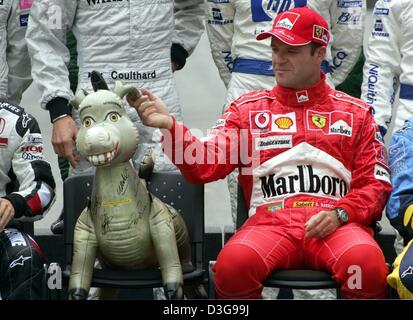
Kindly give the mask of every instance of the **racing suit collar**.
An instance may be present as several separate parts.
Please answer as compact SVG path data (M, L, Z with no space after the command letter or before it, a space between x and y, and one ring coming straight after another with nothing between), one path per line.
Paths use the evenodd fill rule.
M273 92L276 97L278 101L285 105L294 106L302 106L313 105L320 101L324 100L328 93L330 88L326 82L326 78L325 74L321 71L321 80L313 86L309 88L301 89L293 89L284 87L277 85L273 88Z

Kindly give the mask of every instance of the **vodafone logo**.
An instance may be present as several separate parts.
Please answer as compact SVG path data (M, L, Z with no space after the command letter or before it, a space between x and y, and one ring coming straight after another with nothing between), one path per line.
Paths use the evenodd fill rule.
M257 111L250 111L250 124L251 132L254 133L262 133L271 131L271 127L272 113L268 110L261 110Z
M270 119L270 117L268 113L260 113L256 115L254 120L255 124L258 128L262 129L268 126Z

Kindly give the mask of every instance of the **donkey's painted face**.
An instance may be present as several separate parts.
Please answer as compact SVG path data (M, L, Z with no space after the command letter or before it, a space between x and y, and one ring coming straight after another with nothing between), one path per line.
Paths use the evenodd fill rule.
M139 136L138 131L129 118L123 106L122 99L116 94L107 90L99 90L86 96L79 105L79 112L81 123L81 127L78 133L76 144L79 151L93 166L104 166L127 161L133 156L138 146Z

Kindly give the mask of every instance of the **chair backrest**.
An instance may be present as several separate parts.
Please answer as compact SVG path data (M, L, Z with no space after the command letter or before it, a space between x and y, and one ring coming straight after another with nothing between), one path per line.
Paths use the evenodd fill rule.
M199 184L197 185L187 182L181 174L177 172L159 172L152 174L150 181L148 181L148 188L150 192L166 203L174 207L183 217L185 221L191 237L191 242L202 242L204 234L204 184Z
M194 184L190 183L177 171L173 172L162 172L152 173L150 181L148 181L148 188L150 192L166 203L174 207L182 216L186 224L190 236L192 259L193 263L198 267L202 265L204 259L203 255L204 227L204 184Z
M85 174L83 175L74 175L67 178L63 184L63 207L64 229L64 237L65 251L66 265L71 264L72 258L72 253L74 230L75 225L80 214L89 203L92 190L94 175L92 174Z
M195 185L186 181L180 173L176 172L156 172L151 175L151 179L148 183L148 190L164 202L172 206L181 213L187 226L190 235L193 263L197 265L202 264L203 259L204 219L204 185ZM71 176L65 180L63 185L64 201L64 220L66 257L66 264L71 264L72 258L73 237L75 224L79 215L89 202L93 184L93 174Z

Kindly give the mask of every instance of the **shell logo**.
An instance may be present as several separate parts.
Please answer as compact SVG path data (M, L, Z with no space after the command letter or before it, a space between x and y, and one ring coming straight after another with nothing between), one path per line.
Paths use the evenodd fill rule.
M291 118L287 117L280 117L275 120L275 124L279 127L277 128L288 130L286 129L290 129L293 124L293 122Z

